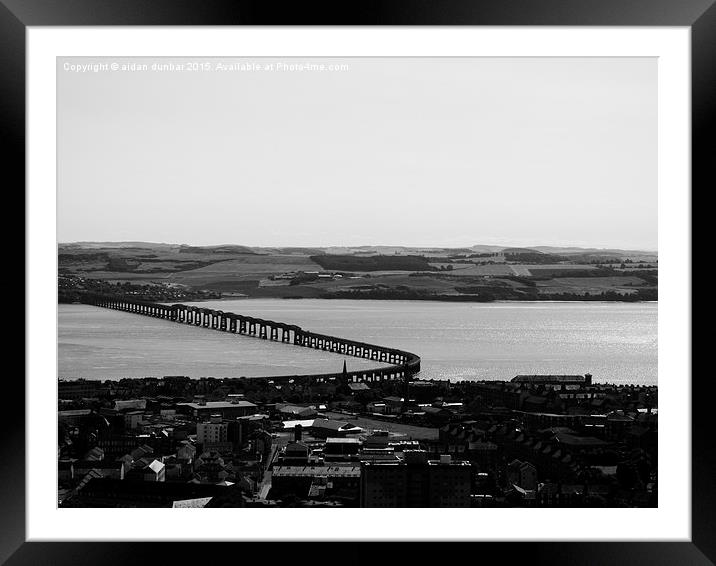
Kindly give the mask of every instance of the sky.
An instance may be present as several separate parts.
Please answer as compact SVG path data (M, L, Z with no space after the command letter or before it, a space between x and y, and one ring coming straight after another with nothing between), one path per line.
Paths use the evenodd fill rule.
M333 246L384 245L464 247L479 244L508 245L550 245L657 250L657 63L655 58L183 58L81 58L57 58L58 241L144 241L200 245L235 244L254 246Z

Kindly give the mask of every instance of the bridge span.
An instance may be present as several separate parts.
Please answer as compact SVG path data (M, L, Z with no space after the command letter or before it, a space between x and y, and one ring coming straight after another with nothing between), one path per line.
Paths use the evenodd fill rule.
M88 294L81 300L86 304L159 318L181 323L269 340L366 359L389 364L385 367L347 372L303 375L286 375L256 378L271 380L275 382L316 383L339 381L354 382L372 382L401 379L408 380L420 371L420 357L410 352L307 331L295 325L206 308L181 304L170 305L104 295Z

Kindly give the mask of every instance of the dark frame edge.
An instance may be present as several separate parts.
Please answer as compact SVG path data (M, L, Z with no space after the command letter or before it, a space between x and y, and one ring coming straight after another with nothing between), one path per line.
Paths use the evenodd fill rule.
M692 147L692 203L694 194L705 195L712 188L715 170L712 150L716 108L716 2L712 4L691 26ZM692 357L692 540L694 545L716 564L716 461L716 452L710 430L712 426L710 416L713 410L711 401L714 397L714 385L703 375L695 375ZM693 238L693 223L692 219L692 264L696 257L693 246L699 241ZM696 336L692 319L692 353Z
M21 195L18 201L4 203L8 210L14 209L14 216L20 220L22 228L21 233L25 235L25 46L26 26L4 4L0 2L0 36L2 43L0 50L0 121L7 144L1 154L2 169L7 176L6 197ZM7 394L15 400L6 407L3 454L6 455L0 461L0 503L2 510L0 518L0 563L2 563L25 542L25 472L26 466L25 427L25 358L23 353L22 362L22 372L16 370L13 375L6 375L5 384L8 388ZM18 329L17 335L25 339L25 309L17 319L23 321L22 330ZM26 268L23 260L22 291L25 300ZM15 229L11 238L16 239L19 232Z

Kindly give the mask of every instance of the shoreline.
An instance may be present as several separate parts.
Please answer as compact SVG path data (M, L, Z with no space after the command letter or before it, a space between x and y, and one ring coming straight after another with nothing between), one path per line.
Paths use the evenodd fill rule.
M266 376L242 376L238 377L224 376L207 376L195 377L174 375L154 376L121 377L116 379L96 377L58 377L56 381L67 383L83 382L118 383L124 380L138 381L141 380L160 380L176 378L187 378L192 381L210 380L217 381L241 381L246 380L250 381L261 380L285 379L295 377L289 373L284 375ZM449 383L453 385L459 384L482 383L510 383L511 379L484 379L468 380L464 379L458 380L427 378L429 379L422 379L418 377L413 377L409 382L435 383L442 384ZM611 387L630 387L649 388L653 387L658 388L658 383L652 384L628 382L593 381L592 385L596 386Z
M572 299L556 300L552 299L536 300L513 300L505 299L488 301L466 300L440 299L433 298L429 299L383 298L378 298L318 297L270 297L248 296L243 296L200 299L196 299L185 302L194 303L217 301L272 300L290 301L301 300L310 300L333 301L340 300L360 302L367 301L390 301L412 303L421 303L426 302L443 303L448 302L459 303L482 304L517 304L526 303L539 304L548 303L552 304L587 303L601 303L610 304L617 303L658 304L658 300L616 300L602 299L586 300ZM57 303L60 304L84 304L76 302L74 303ZM162 302L162 304L175 304L168 302Z

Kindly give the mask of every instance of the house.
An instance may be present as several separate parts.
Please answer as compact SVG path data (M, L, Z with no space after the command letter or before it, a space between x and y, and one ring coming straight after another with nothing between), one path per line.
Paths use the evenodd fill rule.
M145 444L137 448L136 448L129 453L129 455L133 461L139 460L148 456L153 455L154 451L152 447Z
M512 485L527 491L533 491L537 489L537 471L535 466L528 462L525 462L515 459L507 466L508 481Z
M83 460L88 461L100 461L104 459L104 451L98 447L94 447L87 452L83 457Z
M112 462L102 461L83 460L73 462L73 474L74 478L79 478L84 476L92 470L100 476L110 478L123 480L128 466L121 460Z
M166 475L166 468L165 464L151 457L148 457L137 460L133 463L132 467L125 475L126 479L136 480L140 480L148 482L164 482Z
M212 483L217 484L225 480L229 477L231 471L219 452L214 450L210 450L202 453L195 461L195 481L202 483Z
M176 456L177 460L182 462L191 463L194 459L196 454L196 450L195 446L188 442L183 442L177 449Z

